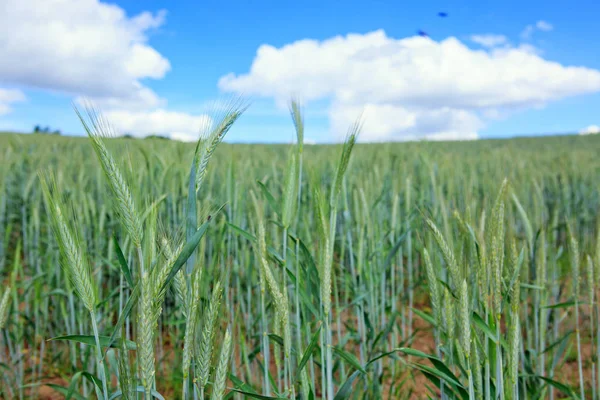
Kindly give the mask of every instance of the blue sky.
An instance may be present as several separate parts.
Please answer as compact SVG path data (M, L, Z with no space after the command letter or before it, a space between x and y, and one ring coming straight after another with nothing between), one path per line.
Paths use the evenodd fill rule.
M308 140L319 142L338 141L356 116L365 118L363 140L465 139L572 132L600 124L600 61L596 36L600 2L579 1L575 7L559 1L445 2L353 1L338 2L232 1L221 3L214 1L118 1L114 2L50 0L25 0L21 6L4 1L0 9L0 57L5 65L0 67L0 130L29 131L38 123L72 134L83 134L71 105L86 97L98 105L118 131L143 135L153 128L172 137L192 140L206 121L211 102L242 94L252 97L252 105L227 136L229 141L290 142L295 135L284 103L293 93L304 101ZM429 38L415 36L418 29L428 32ZM448 18L439 18L438 11L448 12Z

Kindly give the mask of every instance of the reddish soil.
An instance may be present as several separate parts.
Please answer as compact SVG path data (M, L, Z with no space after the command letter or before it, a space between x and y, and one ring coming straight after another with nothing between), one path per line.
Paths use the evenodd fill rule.
M157 364L157 368L166 364L168 368L157 371L157 384L165 398L171 399L178 398L179 390L172 387L171 382L172 369L176 362L173 344L167 341L163 343L163 358ZM412 391L410 399L425 399L429 393L428 387L433 386L420 371L407 371L396 377L396 385L403 381L401 393ZM589 320L586 308L582 306L581 311L581 334L582 342L581 346L585 384L590 387L592 380L592 358L595 351L589 338ZM45 383L57 384L67 388L69 384L69 376L61 376L61 372L55 367L45 370L45 375L51 377L42 380L42 384L31 390L37 390L37 400L57 400L65 398ZM429 325L415 314L413 324L414 328L417 332L412 342L407 346L433 355L435 351L433 335ZM576 387L579 380L576 353L576 349L572 350L566 361L556 372L557 379L562 382L566 382ZM384 377L383 392L384 396L388 396L389 389L393 382L388 374ZM417 299L415 308L429 311L426 299ZM354 312L346 311L342 316L343 321L351 321L354 326ZM236 353L236 371L242 370L240 355ZM277 370L273 355L270 365L271 374L275 374ZM346 344L346 350L358 354L358 347L352 349ZM413 357L411 361L429 364L423 360L418 360ZM51 366L48 359L44 366ZM343 336L346 327L341 326ZM260 387L260 381L252 382ZM337 325L333 324L332 328L337 330ZM321 373L316 373L318 379ZM386 360L383 365L388 365ZM334 333L334 341L337 334ZM576 342L572 340L574 347ZM398 369L402 368L398 363ZM113 385L118 384L114 380ZM382 397L386 399L394 397ZM234 385L229 381L230 386Z

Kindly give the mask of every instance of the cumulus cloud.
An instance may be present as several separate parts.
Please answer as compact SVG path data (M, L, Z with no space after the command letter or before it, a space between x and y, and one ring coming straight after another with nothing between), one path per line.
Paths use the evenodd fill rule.
M482 46L490 48L492 47L496 47L503 44L507 43L507 39L505 35L489 34L482 34L478 35L472 35L470 40Z
M3 2L0 18L0 82L25 89L33 88L73 95L78 106L93 105L101 110L108 121L120 133L127 133L137 136L157 134L188 141L197 140L200 127L210 121L210 117L167 110L167 101L142 82L147 79L162 79L171 68L169 61L148 43L150 33L165 23L166 11L150 12L146 11L129 17L120 6L95 0L23 0ZM0 90L0 115L9 113L11 104L24 99L24 92Z
M199 138L197 134L195 134L188 132L171 132L169 136L171 138L170 139L183 142L196 142Z
M186 113L156 109L157 110L144 111L110 110L103 113L104 117L109 121L112 127L120 134L130 134L137 137L146 136L150 134L163 135L176 140L189 141L194 141L198 139L202 128L209 126L213 123L212 119L207 115L191 115Z
M529 46L495 48L474 50L453 37L437 42L429 38L413 37L398 39L388 37L382 29L368 33L334 37L323 41L301 40L279 48L269 45L260 45L248 73L239 75L229 74L219 79L219 87L225 91L273 98L279 104L284 105L291 94L300 96L307 102L326 99L330 100L329 117L331 129L340 138L348 127L362 112L364 123L361 140L397 140L431 138L473 139L485 125L486 115L504 115L512 111L542 106L549 102L571 96L600 91L600 71L583 67L567 66L544 59Z
M369 103L364 105L337 103L331 107L330 116L332 130L337 133L337 138L341 139L348 127L359 115L364 123L364 129L361 135L370 142L387 141L391 139L414 140L422 139L435 140L465 140L476 139L478 136L477 132L483 125L482 121L475 115L464 110L447 107L441 107L437 109L429 109L418 107L413 108L386 104L377 104Z
M152 90L136 82L133 86L137 89L120 97L101 97L79 96L75 97L75 103L79 105L83 105L88 102L93 101L94 105L103 109L117 109L133 111L135 110L140 111L146 110L158 107L165 107L167 103L166 99L160 97Z
M578 133L581 135L596 134L600 133L600 126L598 125L591 125L583 129Z
M12 111L12 104L15 103L25 101L26 97L22 91L15 89L6 89L0 88L0 116L7 114Z
M155 13L145 12L129 18L121 7L93 0L23 0L4 2L0 16L0 81L11 84L44 89L77 95L85 95L107 103L125 102L133 107L157 107L161 102L157 95L140 82L144 78L161 79L170 69L170 62L147 43L149 31L159 27L164 23L166 13L162 11Z

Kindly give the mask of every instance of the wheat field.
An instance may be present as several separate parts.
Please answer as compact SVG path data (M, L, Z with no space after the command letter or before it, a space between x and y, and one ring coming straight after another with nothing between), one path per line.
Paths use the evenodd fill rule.
M305 145L302 107L292 101L289 121L297 129L294 145L232 144L223 141L246 107L235 103L204 130L198 143L183 143L169 140L114 138L108 121L91 109L77 111L88 137L0 134L0 389L1 399L328 399L600 399L600 218L600 137L596 135L525 138L463 142L359 143L361 125L349 126L345 142L337 145Z

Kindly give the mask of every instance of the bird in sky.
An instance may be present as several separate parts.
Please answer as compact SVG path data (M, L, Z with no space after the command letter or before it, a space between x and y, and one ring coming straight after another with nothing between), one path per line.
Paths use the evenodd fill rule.
M426 32L422 30L418 30L417 32L419 36L424 37L429 37L429 36ZM444 18L448 16L448 13L446 12L438 12L437 16Z

